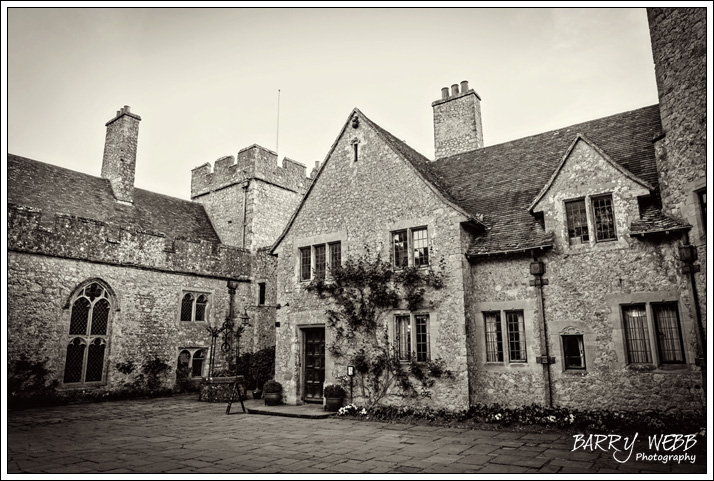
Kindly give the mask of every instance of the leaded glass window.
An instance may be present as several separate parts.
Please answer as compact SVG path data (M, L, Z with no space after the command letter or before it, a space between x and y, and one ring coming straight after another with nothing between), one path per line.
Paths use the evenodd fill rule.
M196 301L195 316L195 321L198 322L205 321L206 306L208 301L207 295L199 295Z
M430 356L429 347L429 332L428 328L429 322L429 315L425 314L418 315L415 315L416 339L416 353L417 361L422 362L429 360Z
M487 362L503 362L504 358L502 332L500 316L500 312L496 311L494 312L483 312L484 318L486 341L486 350Z
M329 245L330 265L330 269L334 270L335 269L341 267L341 242L330 243Z
M627 358L629 363L652 363L652 358L650 348L650 340L648 330L648 324L645 305L623 306L623 317Z
M429 265L429 253L427 229L426 228L412 229L414 265L418 267Z
M587 217L584 198L579 200L565 202L566 215L567 221L569 243L572 245L578 244L589 241Z
M315 265L315 278L324 279L326 271L326 245L314 245Z
M653 304L652 307L657 335L659 354L661 363L685 363L684 352L678 313L677 303L665 303L661 304Z
M66 351L63 380L64 384L102 382L104 375L111 309L111 302L106 288L96 282L92 282L79 291L71 307L70 317L69 336Z
M181 321L188 322L192 321L193 312L194 296L190 293L186 293L183 297L182 301L181 310Z
M393 244L394 266L399 268L408 266L408 259L409 255L408 251L407 232L405 229L404 231L393 232Z
M612 196L610 195L592 198L594 220L596 235L596 241L601 242L599 241L616 240L614 213L613 212Z
M409 360L411 357L411 328L410 315L397 315L395 318L395 332L396 350L397 358L400 360Z
M311 247L300 248L300 279L303 281L309 281L311 278Z
M506 314L506 319L509 347L509 362L527 362L526 352L525 333L523 311L508 311Z

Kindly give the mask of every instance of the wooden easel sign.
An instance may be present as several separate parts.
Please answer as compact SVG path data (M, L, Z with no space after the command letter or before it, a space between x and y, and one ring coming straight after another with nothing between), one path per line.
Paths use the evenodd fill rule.
M230 414L230 411L236 395L238 395L241 405L243 413L247 413L243 401L243 397L246 393L245 378L243 375L238 375L235 380L232 387L231 392L226 410L226 415Z

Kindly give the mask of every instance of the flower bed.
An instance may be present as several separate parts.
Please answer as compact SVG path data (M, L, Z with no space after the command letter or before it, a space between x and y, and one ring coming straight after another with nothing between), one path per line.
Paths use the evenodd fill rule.
M506 428L512 430L541 431L554 428L577 432L619 432L659 433L674 426L678 432L697 433L702 436L706 435L706 417L702 415L695 415L683 413L663 413L654 411L626 412L603 410L582 410L562 408L546 408L535 404L516 408L507 408L497 404L489 405L478 404L470 406L467 410L453 412L441 409L436 410L429 407L379 406L368 410L353 403L339 409L337 416L385 422L440 425L467 428L496 430Z

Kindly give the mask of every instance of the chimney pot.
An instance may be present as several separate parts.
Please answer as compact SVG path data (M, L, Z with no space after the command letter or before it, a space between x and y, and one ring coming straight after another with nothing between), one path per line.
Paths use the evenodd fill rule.
M448 99L449 95L449 88L447 87L443 87L441 90L442 96L442 100Z
M461 92L462 94L466 93L469 89L468 85L468 81L464 80L465 81L461 81Z
M459 85L457 84L452 84L451 88L452 92L452 96L458 96L459 94Z

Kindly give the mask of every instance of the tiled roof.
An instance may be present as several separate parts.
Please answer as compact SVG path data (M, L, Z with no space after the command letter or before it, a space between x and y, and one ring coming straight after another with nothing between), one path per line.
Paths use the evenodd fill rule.
M692 227L688 224L684 224L664 214L656 206L649 206L641 212L641 219L632 222L630 228L630 236L643 235L664 232L689 229Z
M130 229L163 234L172 237L220 242L202 205L192 202L140 189L134 188L134 206L116 203L108 180L15 155L8 154L8 202L40 209L49 216L59 213L111 223Z
M578 134L583 134L620 166L656 188L658 187L653 139L662 130L658 105L647 107L492 146L437 160L430 164L432 175L437 178L436 185L445 190L456 203L475 216L483 213L485 224L490 226L485 235L478 236L468 250L469 255L496 253L552 244L552 234L546 234L537 219L528 213L528 207L549 179Z

